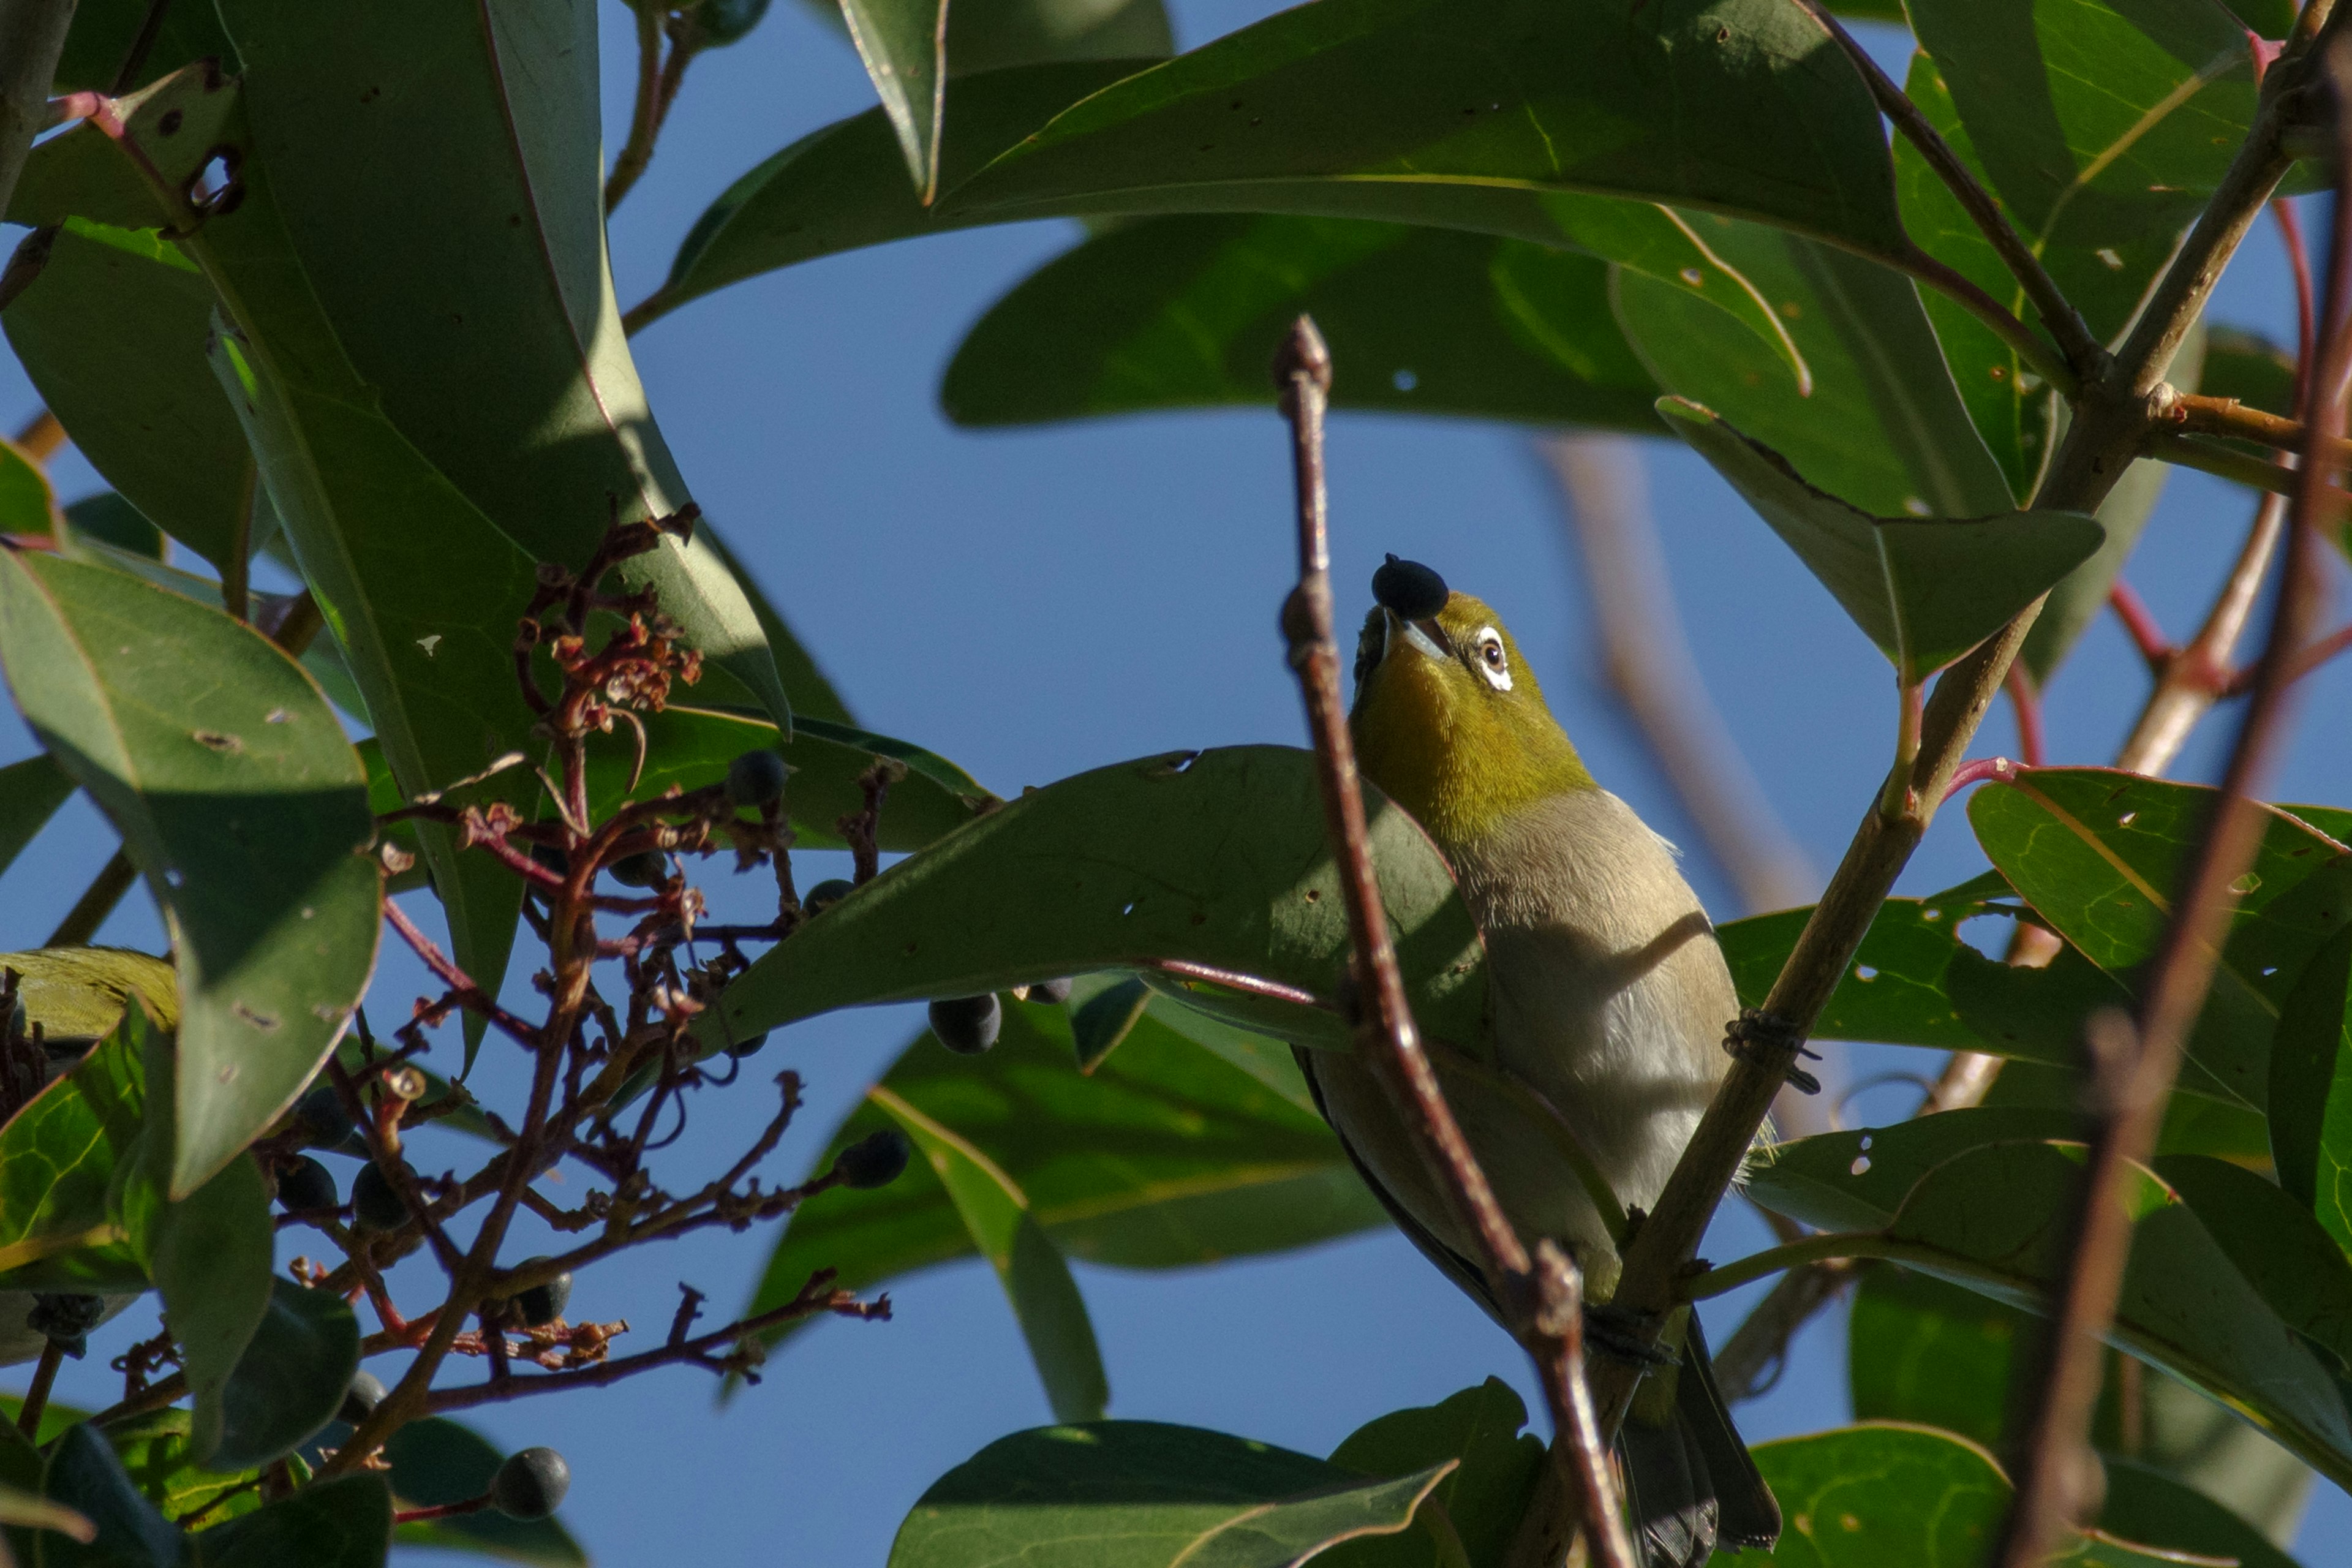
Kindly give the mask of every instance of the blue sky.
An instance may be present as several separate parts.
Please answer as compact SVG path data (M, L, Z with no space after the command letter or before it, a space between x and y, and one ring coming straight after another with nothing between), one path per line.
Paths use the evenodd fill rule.
M1004 795L1097 764L1176 747L1303 738L1274 623L1292 567L1285 438L1272 410L1153 416L1024 432L961 433L936 411L936 380L964 329L1006 288L1073 241L1075 226L1049 222L856 252L740 285L656 324L635 345L654 406L692 488L867 724L935 748ZM890 1324L827 1323L793 1342L759 1387L715 1415L705 1373L666 1371L605 1391L482 1410L478 1422L505 1443L560 1446L577 1479L565 1516L602 1562L662 1561L685 1541L709 1563L877 1563L922 1487L993 1437L1049 1417L994 1277L976 1261L905 1281ZM1078 1269L1104 1349L1116 1415L1201 1424L1321 1454L1370 1417L1501 1374L1533 1396L1517 1350L1394 1236L1381 1233L1281 1258L1165 1275ZM1884 772L1895 719L1887 668L1769 531L1687 451L1662 441L1642 447L1680 609L1713 695L1778 809L1817 867L1832 865ZM1697 840L1600 687L1585 595L1551 489L1521 430L1436 420L1340 416L1331 434L1333 531L1343 620L1367 599L1369 573L1387 550L1429 562L1505 616L1595 773L1677 841ZM614 263L625 304L650 289L692 217L740 172L803 132L872 103L863 71L839 37L785 0L746 43L698 60L650 171L614 223ZM795 1176L849 1104L919 1026L903 1007L795 1025L761 1060L809 1079L809 1104L771 1169ZM2191 628L2251 510L2242 491L2178 473L2129 575L2176 634ZM572 1315L631 1321L640 1343L666 1325L680 1279L710 1292L714 1312L744 1298L768 1246L758 1234L640 1250L582 1279ZM2101 621L2055 685L2047 707L2054 760L2104 763L2136 710L2146 678L2113 622ZM0 949L37 945L100 863L112 840L81 803L0 881ZM1816 1429L1845 1418L1843 1327L1833 1314L1807 1331L1779 1388L1740 1414L1751 1439ZM2341 666L2313 680L2279 797L2350 802L2352 677ZM2287 331L2284 270L2264 227L2225 284L2214 318ZM705 1096L680 1158L722 1164L768 1114L758 1095ZM1934 829L1904 884L1914 892L1955 882L1983 865L1957 811ZM2323 1484L2301 1545L2315 1564L2352 1551L2352 1502ZM620 143L629 91L628 12L604 5L609 143ZM59 1397L105 1404L125 1320L61 1379ZM1179 45L1195 45L1263 14L1264 5L1177 2ZM398 1015L423 987L416 965L389 949L373 994L377 1016ZM1829 1047L1833 1077L1933 1068L1916 1054ZM1760 1245L1761 1226L1734 1205L1705 1250L1720 1260ZM160 948L152 911L134 894L102 940ZM0 368L0 421L18 425L36 401L13 363ZM1691 877L1719 917L1740 913L1726 881L1695 852ZM2189 751L2182 775L2209 774L2227 731L2211 723ZM479 1078L493 1099L519 1075L493 1043ZM0 718L0 761L32 749L13 712ZM2015 752L2005 710L1987 724L1978 752ZM99 486L70 456L58 468L68 498ZM1710 1304L1719 1341L1745 1299Z

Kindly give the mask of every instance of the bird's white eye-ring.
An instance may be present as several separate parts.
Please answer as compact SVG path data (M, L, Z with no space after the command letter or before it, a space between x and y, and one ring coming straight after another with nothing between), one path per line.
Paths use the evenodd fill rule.
M1510 690L1513 683L1508 657L1499 635L1494 627L1481 627L1474 643L1480 670L1493 688L1498 690Z

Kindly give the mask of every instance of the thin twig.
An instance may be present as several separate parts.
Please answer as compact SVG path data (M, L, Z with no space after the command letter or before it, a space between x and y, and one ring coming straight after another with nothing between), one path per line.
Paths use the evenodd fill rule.
M1643 485L1638 452L1628 438L1615 436L1556 434L1538 438L1536 447L1559 485L1566 514L1584 563L1606 683L1633 723L1716 862L1730 879L1750 913L1805 903L1819 887L1818 878L1774 809L1705 689L1675 610Z
M2327 594L2317 541L2342 513L2326 477L2346 422L2341 388L2347 363L2345 329L2352 274L2352 127L2343 109L2352 93L2352 44L2335 43L2323 64L2337 106L2336 188L2311 398L2304 410L2305 440L2284 551L2280 595L2248 706L2202 839L2184 877L2134 1021L2114 1012L2095 1016L2087 1038L2097 1114L2084 1181L2066 1230L2074 1239L2047 1344L2048 1373L2029 1382L2038 1392L2021 1452L2025 1458L1997 1560L2007 1568L2037 1568L2084 1516L2094 1494L2085 1436L2102 1379L2101 1336L2113 1320L2133 1230L2126 1193L2133 1165L2150 1157L2187 1037L2211 981L2221 933L2235 904L2234 883L2252 859L2264 827L2256 795L2283 744L2296 660L2315 632Z
M1310 319L1300 317L1276 361L1276 382L1293 435L1300 581L1284 604L1281 623L1307 711L1328 838L1341 871L1358 1001L1357 1049L1395 1106L1428 1171L1478 1242L1484 1268L1518 1340L1535 1360L1559 1439L1552 1447L1559 1479L1578 1503L1589 1539L1606 1568L1633 1568L1636 1562L1582 1369L1580 1281L1573 1262L1547 1240L1532 1260L1510 1225L1447 1104L1411 1013L1372 867L1361 789L1340 689L1339 646L1334 634L1323 464L1323 420L1331 378L1329 353Z
M2046 740L2040 699L2024 668L2013 662L2004 682L2013 708L2024 764L2030 767L2042 766L2046 756Z
M2011 224L1999 205L1916 107L1819 0L1800 0L1863 76L1881 110L1913 145L1969 215L2016 279L2056 342L2071 377L2053 377L2064 395L2073 395L2075 384L2089 383L2104 372L2107 354L2026 241Z
M615 209L649 163L660 122L661 58L663 44L661 6L654 0L632 0L637 53L636 81L629 131L606 182L604 197L607 215Z
M2305 431L2297 421L2242 404L2235 399L2181 394L2170 400L2170 421L2179 431L2245 441L2286 452L2302 452L2309 447ZM2338 441L2326 444L2326 453L2331 463L2341 464L2352 454L2352 443Z
M45 948L87 946L138 878L138 871L126 851L119 848L43 944Z
M2297 347L2295 362L2294 399L2296 407L2304 406L2307 396L2305 387L2315 358L2315 306L2308 251L2299 216L2290 198L2274 198L2270 206L2279 229L2289 263L2296 303Z
M173 0L149 0L139 29L128 48L110 86L110 95L119 98L130 92L138 83L139 75L156 42Z
M43 406L14 435L13 443L25 456L37 464L46 464L65 443L68 435L52 411Z
M47 1338L44 1342L31 1383L20 1406L17 1421L18 1431L28 1440L36 1439L50 1393L65 1351L64 1343L54 1338Z
M2118 575L2109 588L2108 602L2151 672L2160 675L2176 652L2148 605L2129 583Z

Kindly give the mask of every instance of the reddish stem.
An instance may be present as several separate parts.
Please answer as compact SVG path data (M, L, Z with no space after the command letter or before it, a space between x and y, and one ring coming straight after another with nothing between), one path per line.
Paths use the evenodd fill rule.
M2039 698L2021 663L2012 663L2005 679L2005 685L2014 708L2021 746L2026 767L2036 768L2044 765L2046 755L2045 730Z
M2150 671L2160 675L2175 651L2148 606L2126 581L2118 576L2109 589L2108 603L2123 624Z

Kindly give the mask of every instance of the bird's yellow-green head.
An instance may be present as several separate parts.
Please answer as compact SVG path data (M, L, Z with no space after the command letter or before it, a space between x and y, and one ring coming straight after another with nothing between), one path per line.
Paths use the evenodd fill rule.
M1351 724L1362 773L1446 846L1480 839L1514 811L1551 795L1596 787L1498 617L1482 601L1449 589L1434 570L1391 555L1372 579L1377 605L1366 620L1359 643Z

